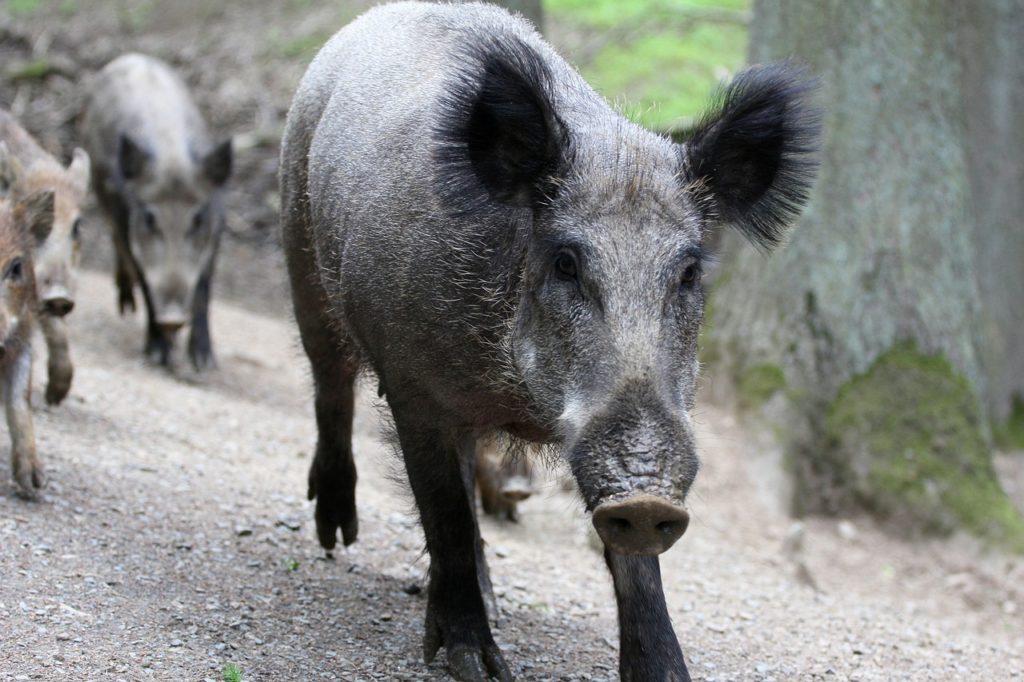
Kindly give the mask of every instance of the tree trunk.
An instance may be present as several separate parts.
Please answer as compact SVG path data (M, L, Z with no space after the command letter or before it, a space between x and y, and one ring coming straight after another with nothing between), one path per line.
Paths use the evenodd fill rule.
M1024 549L1024 524L1002 492L991 465L985 406L993 351L977 337L985 316L979 273L965 109L962 95L961 28L968 8L953 0L877 3L821 0L810 13L804 0L758 0L750 37L751 63L798 57L820 77L826 113L821 173L808 208L793 233L791 244L767 259L729 239L715 296L713 326L709 342L722 369L735 378L741 406L758 407L768 400L787 417L786 450L795 478L798 511L839 511L862 506L914 528L946 530L961 526Z
M1007 422L1014 402L1024 396L1024 124L1024 4L1017 0L988 0L972 4L961 31L964 68L962 75L966 120L967 160L969 166L974 215L976 257L979 287L982 297L981 353L988 386L985 404L997 425ZM1021 406L1014 417L1021 419Z

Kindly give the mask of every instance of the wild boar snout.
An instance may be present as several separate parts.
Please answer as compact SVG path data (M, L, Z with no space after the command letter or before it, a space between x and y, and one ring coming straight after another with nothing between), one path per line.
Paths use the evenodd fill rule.
M636 380L627 382L610 396L607 402L584 420L578 436L569 447L569 462L587 508L594 513L593 522L606 545L614 551L631 554L657 554L666 550L681 536L687 527L688 515L683 506L698 469L698 460L691 420L688 415L663 398L650 381Z

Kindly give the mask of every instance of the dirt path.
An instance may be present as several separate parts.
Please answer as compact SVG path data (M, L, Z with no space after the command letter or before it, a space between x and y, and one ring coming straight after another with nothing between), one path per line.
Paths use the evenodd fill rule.
M423 586L422 540L404 492L386 478L394 463L378 437L377 415L365 390L357 417L356 450L359 466L360 542L326 561L316 542L304 482L314 431L306 372L291 323L215 302L212 322L221 368L209 377L175 376L142 363L140 320L115 317L113 288L107 277L89 273L72 320L77 370L73 392L66 406L49 410L36 400L38 443L53 480L43 504L28 504L15 497L9 483L0 487L0 680L220 680L224 665L234 662L248 680L444 679L443 655L429 668L419 657L424 597L413 588ZM984 553L965 540L915 545L892 540L867 526L816 521L798 529L774 507L749 437L721 410L706 407L701 414L705 466L692 499L693 522L686 536L663 560L670 609L695 680L824 679L1023 679L1024 672L1024 561ZM553 481L523 506L520 526L484 522L487 552L504 619L496 635L520 679L616 679L617 643L614 603L601 558L587 542L579 505Z

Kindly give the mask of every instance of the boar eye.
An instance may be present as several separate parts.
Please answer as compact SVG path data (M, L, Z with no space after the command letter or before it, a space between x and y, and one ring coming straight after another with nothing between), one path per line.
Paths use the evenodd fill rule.
M684 270L681 277L681 284L683 288L691 288L700 280L701 272L699 265L695 263L690 263Z
M72 240L76 242L80 241L80 237L81 225L82 219L79 217L74 221L71 232L71 236Z
M192 222L190 230L190 235L197 235L204 226L203 213L200 211L194 214L192 218Z
M156 217L152 211L146 208L144 215L144 221L147 231L151 234L159 234L159 229L156 223Z
M5 276L5 278L16 282L22 281L23 275L23 260L19 257L13 260L8 266Z
M556 255L554 263L555 273L558 278L567 281L574 281L577 277L577 265L575 257L570 252L562 251Z

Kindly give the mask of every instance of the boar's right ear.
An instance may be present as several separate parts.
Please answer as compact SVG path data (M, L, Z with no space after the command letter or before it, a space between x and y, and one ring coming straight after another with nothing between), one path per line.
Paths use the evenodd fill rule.
M55 195L53 190L43 190L35 192L24 199L18 202L18 208L22 218L24 229L34 240L37 245L46 240L52 229L55 217Z
M121 176L126 180L132 180L140 178L143 174L150 159L149 153L136 143L129 135L123 133L119 136L117 157Z
M206 154L202 161L204 175L210 182L219 187L226 183L231 173L233 161L232 142L230 138L219 144Z
M718 93L717 104L702 120L684 147L687 180L706 209L708 221L730 223L756 245L768 250L781 242L788 226L797 216L808 198L811 184L816 174L820 131L820 111L808 101L817 84L800 69L789 64L751 68L739 74L730 85Z
M437 132L438 147L434 157L439 166L441 190L452 205L468 211L484 207L488 199L516 207L533 207L545 196L546 185L564 161L564 134L552 105L550 73L540 55L525 43L511 40L490 42L467 49L461 62L468 66L451 88Z

